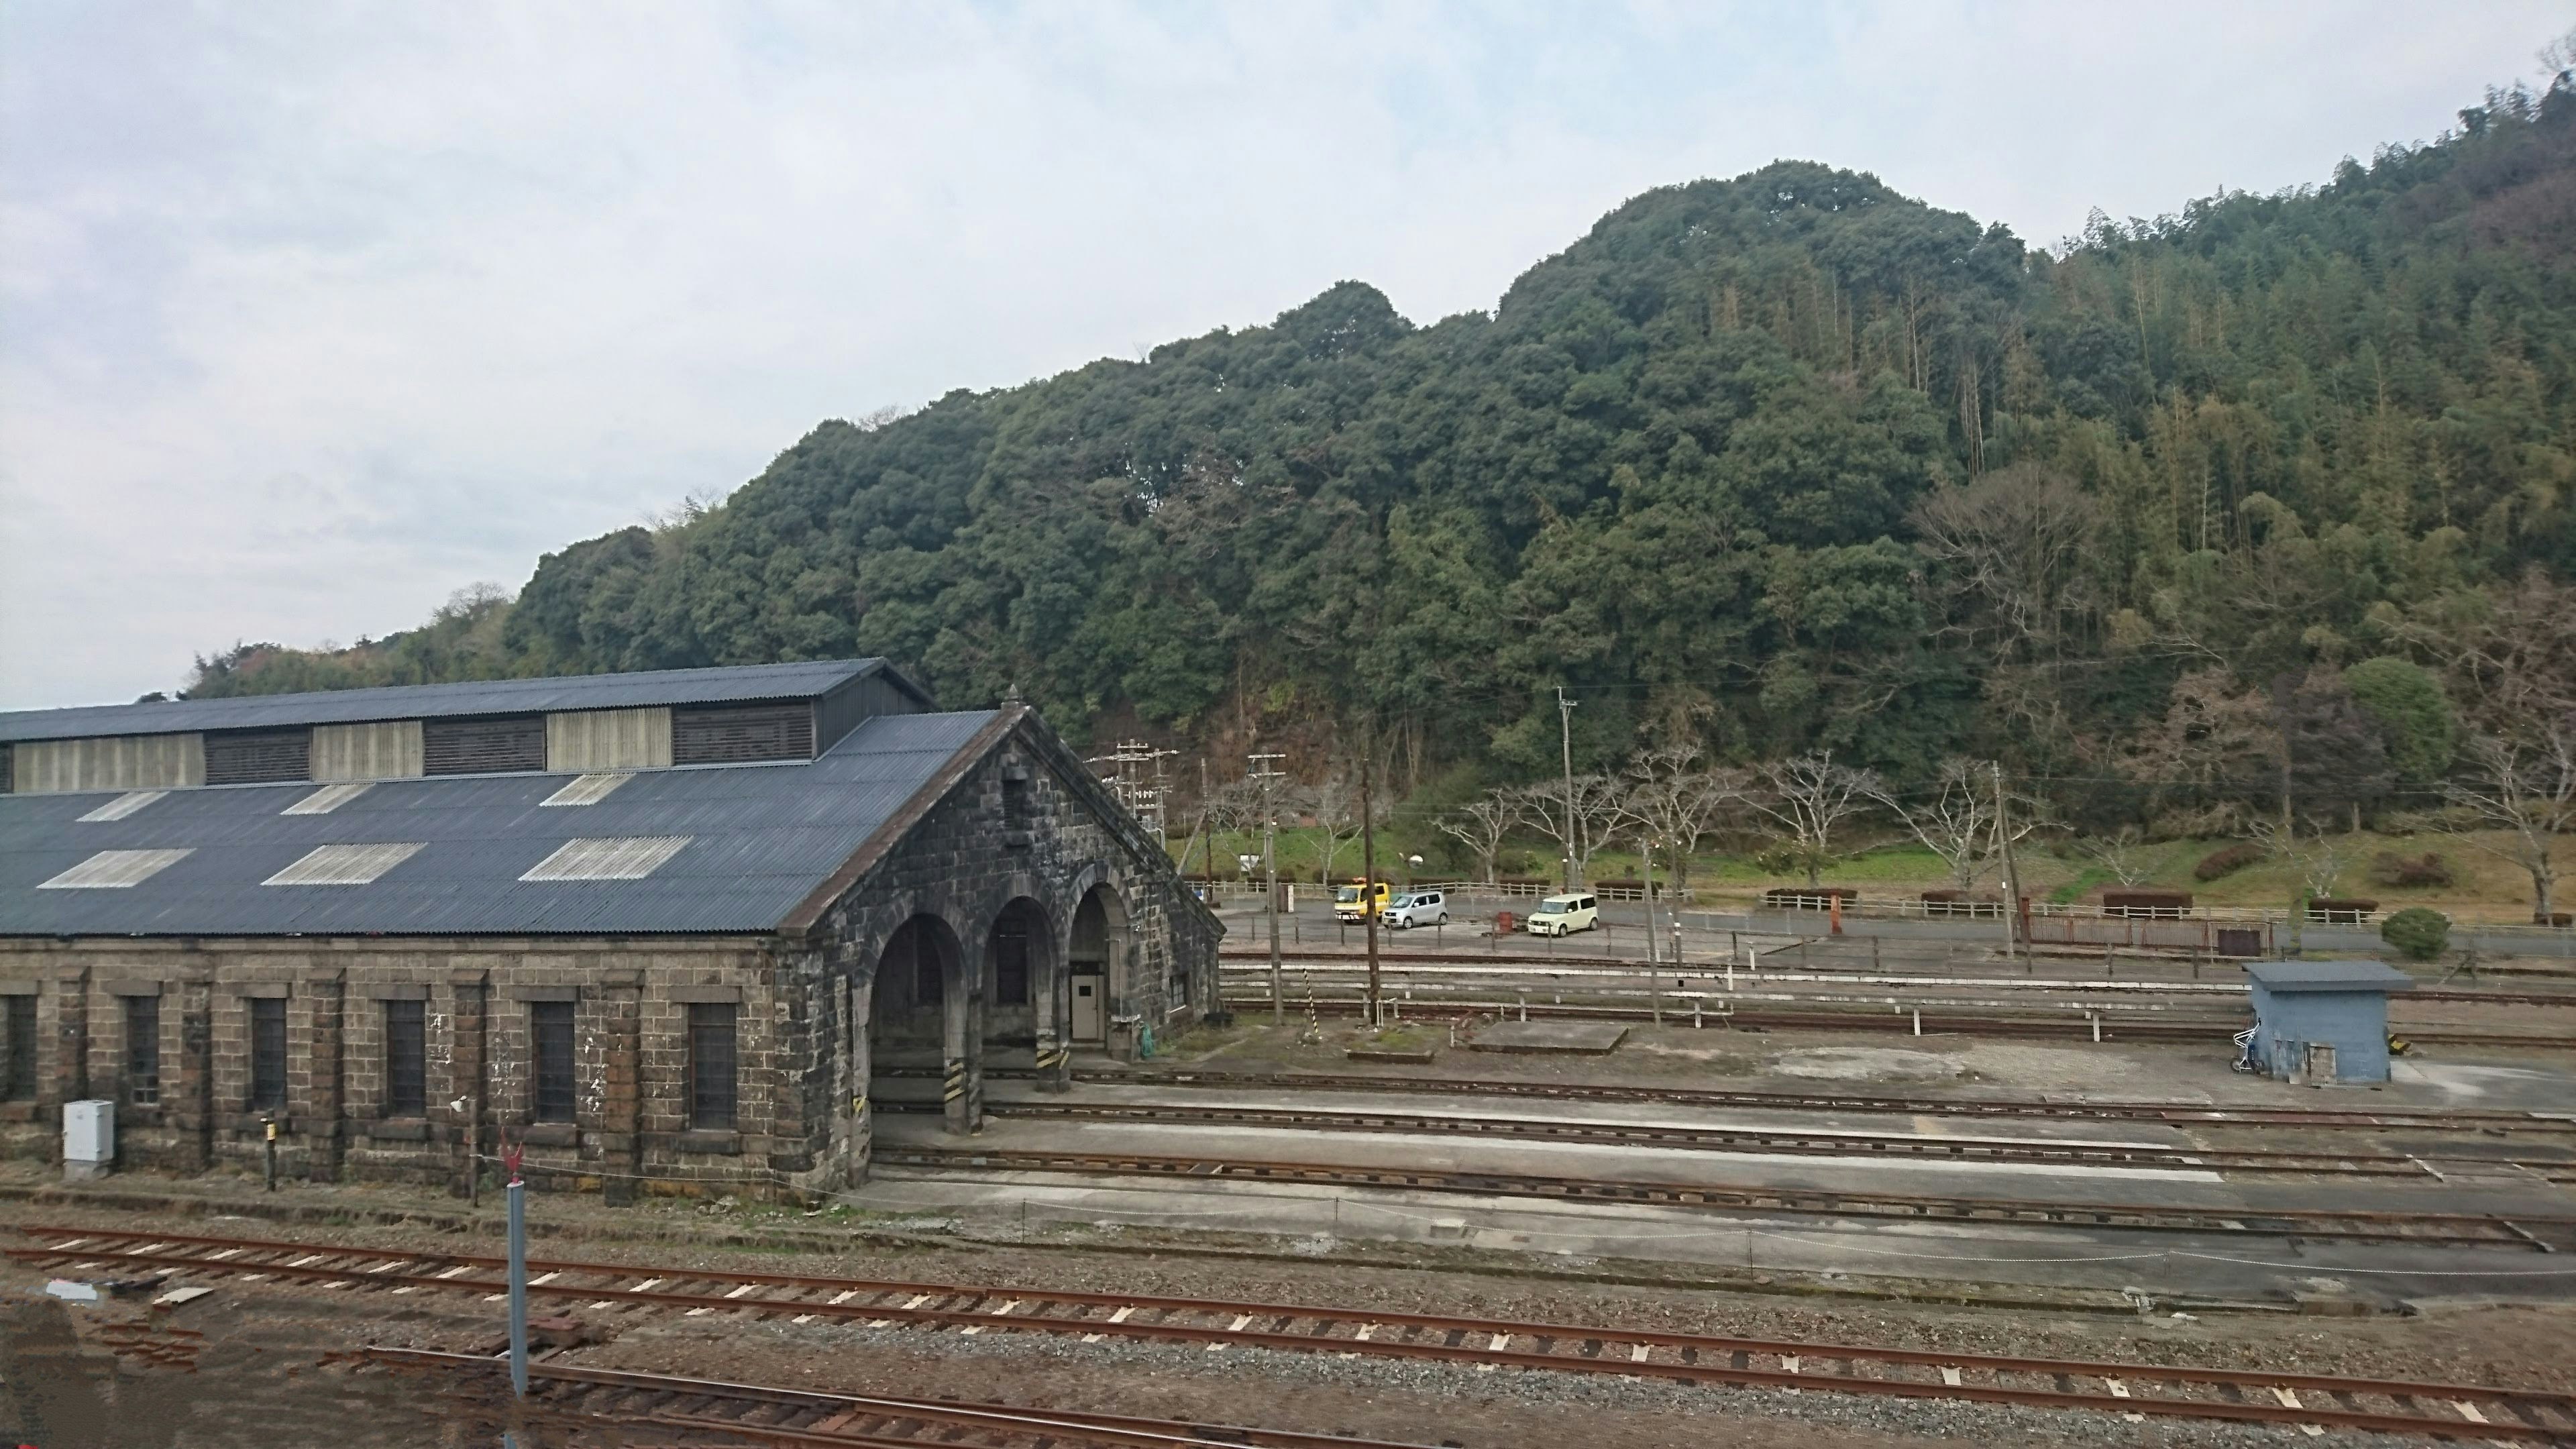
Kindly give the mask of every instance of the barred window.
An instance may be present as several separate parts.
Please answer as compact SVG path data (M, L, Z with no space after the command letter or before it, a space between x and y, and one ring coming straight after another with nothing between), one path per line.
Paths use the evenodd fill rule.
M1026 918L1013 912L995 927L995 1000L998 1005L1027 1005L1029 1000L1030 945Z
M126 1043L126 1087L129 1104L141 1107L157 1106L159 1090L159 1030L158 997L137 995L124 998Z
M569 1123L575 1121L574 1002L530 1002L533 1081L533 1120L542 1123Z
M38 998L32 995L0 996L0 1015L6 1015L0 1031L0 1099L13 1100L33 1099L37 1094L37 1016Z
M391 1117L422 1116L426 1111L426 1037L425 1002L417 1000L389 1000L384 1003L384 1027L385 1115Z
M251 1111L281 1111L287 1106L287 1057L286 1000L274 997L260 997L248 999L251 1043L251 1087L248 1105Z
M688 1072L692 1130L730 1131L735 1127L736 1095L736 1007L734 1003L689 1003L688 1008Z

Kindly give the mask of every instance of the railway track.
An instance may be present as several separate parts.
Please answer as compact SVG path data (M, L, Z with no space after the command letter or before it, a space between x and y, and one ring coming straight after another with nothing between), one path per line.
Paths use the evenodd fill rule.
M1448 1363L1477 1371L1522 1370L1664 1379L1707 1385L1824 1391L2162 1417L2340 1428L2511 1444L2576 1441L2576 1394L2558 1390L2217 1368L2002 1356L1309 1305L537 1259L530 1262L529 1295L608 1322L671 1314L846 1324L937 1333L1035 1332L1091 1343L1114 1339ZM8 1249L8 1257L53 1272L95 1266L183 1274L191 1280L286 1284L367 1297L430 1292L497 1300L506 1283L503 1258L458 1253L62 1227L25 1227L36 1246ZM736 1405L751 1397L803 1416L851 1398L643 1376L637 1385L602 1371L546 1362L531 1373L645 1396L693 1393ZM793 1443L870 1443L808 1426L774 1426ZM1213 1439L1196 1442L1293 1445L1294 1439ZM444 1356L414 1363L457 1371L464 1363ZM751 1416L719 1408L729 1433ZM918 1442L865 1428L889 1445Z
M1735 1028L2056 1038L2092 1036L2095 1040L2222 1041L2248 1024L2248 1017L2152 1020L2125 1015L2113 1016L2069 1005L2055 1015L1973 1016L1935 1009L1882 1011L1868 1010L1803 1012L1736 1009L1706 1011L1707 1016ZM1397 1001L1397 1011L1423 1016L1473 1014L1507 1018L1552 1017L1642 1022L1661 1020L1675 1024L1693 1014L1686 1003L1662 1007L1472 999L1444 997ZM2504 1046L2543 1051L2576 1051L2576 1036L2398 1024L2392 1030L2409 1041L2430 1045ZM1229 984L1223 1000L1225 1007L1246 1013L1268 1008L1268 994ZM1336 1017L1362 1014L1362 1001L1317 999L1309 1009Z
M1473 1170L1292 1162L1233 1156L951 1148L878 1142L871 1151L874 1164L956 1172L1040 1172L1100 1176L1306 1184L1756 1212L1946 1222L2443 1246L2509 1247L2547 1253L2576 1248L2576 1217L2557 1216L2068 1202L1890 1193L1852 1189L1676 1183Z
M1053 1100L997 1102L987 1098L986 1114L1014 1118L1415 1134L1729 1152L1975 1163L2103 1166L2304 1175L2391 1176L2442 1182L2443 1175L2416 1155L2384 1152L2295 1152L2031 1139L1966 1139L1814 1129L1689 1126L1466 1116L1381 1110L1347 1110ZM2540 1182L2576 1182L2576 1163L2562 1159L2472 1158L2481 1167L2508 1167L2531 1173ZM938 1103L877 1101L878 1110L927 1113L939 1110Z
M2242 968L2235 960L2213 962L2205 969L2222 979L2172 976L2138 967L2172 963L2130 956L2126 975L2035 977L2019 968L1950 963L1907 970L1906 964L1810 963L1784 967L1778 961L1736 969L1735 978L1756 987L1780 983L1840 984L1897 987L1993 987L2017 992L2111 990L2127 995L2165 990L2181 996L2247 996L2245 983L2223 977ZM1673 976L1709 986L1728 978L1726 961L1654 962L1638 958L1551 956L1542 953L1418 951L1380 951L1381 965L1409 971L1430 966L1451 974L1498 973L1632 979L1642 975ZM2417 986L2395 999L2399 1003L2447 1003L2576 1007L2576 990L2491 990ZM1365 958L1352 953L1284 953L1282 967L1303 973L1365 974ZM1219 953L1223 969L1247 978L1267 974L1267 953L1226 948ZM2096 956L2042 959L2052 969L2100 961Z
M1089 1084L1237 1089L1442 1094L1547 1100L1645 1102L1713 1108L2102 1122L2134 1121L2203 1126L2396 1131L2524 1133L2576 1136L2576 1114L2551 1117L2517 1111L2235 1107L2129 1101L2054 1101L1896 1097L1837 1092L1785 1093L1716 1089L1329 1073L1262 1072L1192 1069L1145 1072L1076 1068L1072 1079ZM879 1077L936 1078L938 1068L879 1068ZM986 1078L1034 1081L1037 1071L987 1066Z
M609 1428L620 1432L620 1442L708 1443L710 1438L760 1444L838 1446L907 1446L929 1443L984 1449L1366 1449L1424 1449L1389 1441L1239 1426L1220 1426L1144 1417L876 1395L848 1395L532 1361L528 1402L508 1406L507 1364L489 1357L433 1351L370 1347L350 1356L357 1361L435 1377L438 1388L497 1419L579 1428Z

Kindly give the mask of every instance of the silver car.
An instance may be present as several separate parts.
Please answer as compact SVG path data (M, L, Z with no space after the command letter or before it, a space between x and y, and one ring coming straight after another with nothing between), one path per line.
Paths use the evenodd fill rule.
M1444 893L1438 890L1398 893L1382 912L1381 923L1388 928L1398 929L1445 923L1448 918Z

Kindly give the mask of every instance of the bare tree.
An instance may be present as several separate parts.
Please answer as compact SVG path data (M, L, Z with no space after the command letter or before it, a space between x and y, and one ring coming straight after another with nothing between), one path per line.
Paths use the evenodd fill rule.
M2576 714L2569 714L2520 742L2483 735L2471 742L2464 776L2444 789L2449 809L2432 822L2470 846L2506 860L2528 873L2533 888L2535 920L2551 922L2556 879L2554 853L2557 837L2576 831Z
M2248 818L2244 832L2269 855L2284 862L2298 873L2304 893L2311 898L2331 898L2342 874L2352 862L2345 846L2338 844L2324 823L2314 823L2304 837L2295 823L2285 827L2277 818L2257 816Z
M1759 784L1738 794L1745 804L1772 822L1805 871L1810 886L1821 885L1821 868L1833 858L1833 836L1845 823L1864 813L1885 788L1875 771L1834 764L1830 750L1761 766L1758 771Z
M1559 845L1561 854L1571 860L1576 879L1588 879L1588 863L1619 826L1622 816L1623 790L1617 781L1596 773L1573 776L1570 810L1566 782L1550 779L1517 790L1521 822ZM1567 839L1569 816L1573 838Z
M2146 883L2153 871L2153 861L2143 853L2143 833L2135 825L2123 825L2114 835L2089 841L2083 848L2085 853L2097 866L2109 872L2122 887L2135 887Z
M1737 793L1729 776L1699 768L1699 749L1686 745L1671 745L1643 752L1628 766L1621 809L1650 839L1659 842L1669 857L1672 887L1677 892L1687 888L1690 857L1716 828Z
M1970 891L1994 863L1996 805L1992 768L1984 762L1953 758L1942 761L1931 799L1909 802L1879 783L1868 790L1868 797L1887 808L1925 848L1942 860L1958 890ZM2016 842L2030 835L2041 819L2042 803L2034 798L2016 793L2010 802L2017 808L2011 835Z
M1319 848L1320 880L1329 885L1334 880L1334 866L1340 852L1358 837L1358 792L1355 783L1343 776L1333 775L1314 786L1306 794L1306 803L1320 835Z
M1496 879L1496 861L1502 841L1520 821L1521 808L1514 791L1498 787L1435 821L1437 828L1466 846L1476 857L1481 881L1492 885Z
M1922 553L1941 563L1940 584L1983 605L1988 617L1979 621L1971 613L1960 627L1964 632L1991 634L1985 642L2000 657L2053 655L2065 634L2094 611L2094 602L2083 593L2083 554L2096 535L2099 503L2072 479L2034 464L2015 464L1963 486L1947 486L1923 497L1911 512Z

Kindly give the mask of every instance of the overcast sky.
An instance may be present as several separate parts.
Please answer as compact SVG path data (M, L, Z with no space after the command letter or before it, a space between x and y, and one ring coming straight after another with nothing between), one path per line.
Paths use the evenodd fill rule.
M2525 78L2570 11L2558 3L2019 5L1164 5L132 4L0 0L0 708L112 701L181 684L194 655L253 639L307 646L403 629L469 582L522 583L539 553L743 482L818 420L1028 379L1218 326L1261 323L1344 277L1375 283L1417 322L1491 305L1516 275L1639 190L1798 157L1874 172L1901 191L2055 242L2093 209L2149 216L2215 190L2320 182L2340 157L2435 134L2489 84Z

